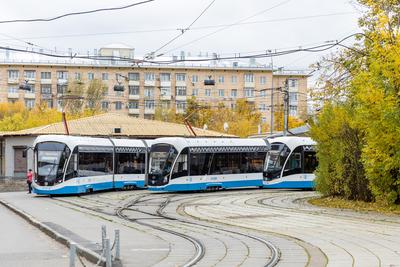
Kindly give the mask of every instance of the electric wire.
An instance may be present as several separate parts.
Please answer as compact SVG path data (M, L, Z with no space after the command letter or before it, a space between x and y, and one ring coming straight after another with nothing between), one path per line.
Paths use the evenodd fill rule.
M5 20L0 21L0 24L14 23L41 22L48 22L52 21L71 16L90 14L99 12L112 11L125 9L144 4L155 1L156 0L146 0L144 1L138 2L131 4L123 6L118 7L104 8L97 9L85 11L75 12L63 14L55 17L49 18L45 18L25 19Z

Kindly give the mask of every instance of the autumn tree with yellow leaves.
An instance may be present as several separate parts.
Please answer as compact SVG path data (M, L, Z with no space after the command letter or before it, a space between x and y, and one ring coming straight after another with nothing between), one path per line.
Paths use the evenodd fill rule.
M358 0L365 8L365 12L359 23L363 30L362 34L357 35L358 40L353 46L349 47L319 63L320 68L325 68L326 72L322 75L323 89L316 96L317 100L325 102L323 107L311 130L311 134L318 144L318 156L320 164L317 170L317 189L326 195L335 195L357 200L376 201L388 204L400 204L400 23L400 2L391 0Z

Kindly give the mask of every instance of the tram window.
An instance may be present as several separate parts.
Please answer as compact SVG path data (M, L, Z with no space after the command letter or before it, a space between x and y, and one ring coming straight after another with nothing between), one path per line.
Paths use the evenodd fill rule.
M112 173L112 153L99 153L79 152L79 168L78 172L80 177L93 176L106 175Z
M208 174L209 164L210 159L212 154L210 153L191 153L190 156L190 175L206 175Z
M177 159L175 163L172 175L172 179L188 175L188 148L185 148L180 154Z
M241 171L243 165L241 159L241 153L215 153L213 159L212 165L210 170L210 174L237 174L242 172L242 169Z
M314 151L305 151L304 154L304 173L313 173L318 165L318 161L316 156L316 152Z
M145 173L145 154L143 153L117 153L116 156L116 161L117 165L116 169L116 173L121 174L141 174Z
M263 170L264 160L266 156L266 153L260 153L254 152L256 153L246 153L245 156L247 160L248 164L247 171L245 172L250 173L254 173L263 172Z
M285 165L284 170L284 176L294 174L302 173L302 147L300 146L296 148L290 156L288 160Z
M71 157L68 165L66 171L65 176L65 180L67 180L71 179L75 177L77 177L77 172L78 168L77 167L78 161L78 157L77 153L74 152Z

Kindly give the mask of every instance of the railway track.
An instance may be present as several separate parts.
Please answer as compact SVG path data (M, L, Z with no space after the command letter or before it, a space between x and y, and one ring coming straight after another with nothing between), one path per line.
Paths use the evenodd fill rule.
M131 191L132 196L125 196L114 198L109 198L114 194L96 194L63 199L56 198L56 200L77 207L110 216L115 216L127 222L147 227L175 237L168 241L173 249L179 249L177 238L183 240L193 248L191 255L183 262L175 262L174 265L183 266L268 266L276 266L280 258L280 250L268 240L259 236L225 228L217 225L205 224L194 220L189 217L184 218L175 212L181 202L193 200L194 196L186 194L154 194L143 191ZM164 266L174 260L173 251L155 265ZM195 198L206 198L213 194L196 194ZM237 191L228 194L237 195Z

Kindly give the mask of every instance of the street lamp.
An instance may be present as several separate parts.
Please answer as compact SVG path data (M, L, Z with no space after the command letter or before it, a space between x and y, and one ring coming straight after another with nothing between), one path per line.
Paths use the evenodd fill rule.
M20 90L29 91L31 91L32 88L31 87L28 83L29 80L25 80L25 82L20 84L19 87Z
M125 79L127 81L129 80L127 76L122 75L118 73L116 73L116 80L118 84L114 85L113 89L115 90L113 91L119 92L123 92L124 90L124 85L123 87L121 80L120 82L118 78L121 77Z

